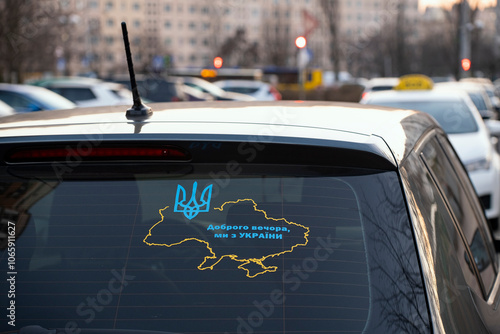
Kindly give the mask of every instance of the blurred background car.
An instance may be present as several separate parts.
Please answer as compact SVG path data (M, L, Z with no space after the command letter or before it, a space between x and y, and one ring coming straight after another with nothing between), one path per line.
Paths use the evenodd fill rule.
M235 92L226 91L222 89L216 85L206 80L200 78L194 77L181 77L182 82L187 85L196 89L204 93L210 94L215 100L219 100L221 101L225 100L230 101L254 101L257 99L252 96Z
M465 90L456 89L454 85L433 85L431 81L423 76L418 77L426 80L419 89L415 89L415 81L410 85L404 86L405 79L415 79L417 76L406 76L395 89L376 92L372 92L360 101L360 103L374 105L422 111L434 117L448 135L450 140L467 170L474 185L477 193L482 203L492 228L497 229L500 216L500 156L493 144L489 131L478 110Z
M459 82L473 83L477 84L483 87L487 94L494 109L497 113L500 112L500 101L499 94L497 94L495 86L491 80L486 78L483 78L469 77L467 78L461 78Z
M18 84L8 84L2 83L0 86L0 100L7 104L17 112L28 112L48 110L69 109L75 108L76 106L73 102L54 92L45 88Z
M498 119L498 111L496 110L492 100L489 96L486 90L483 85L478 83L467 81L459 81L457 82L446 82L436 83L436 88L442 87L449 88L455 90L462 90L466 92L470 97L481 115L483 119Z
M112 105L123 105L130 104L132 100L132 93L125 86L118 83L110 82L94 78L78 77L58 77L31 82L30 84L47 88L70 100L80 107L107 106Z
M376 91L386 90L390 90L399 83L399 78L395 77L379 77L377 78L373 78L366 81L363 85L364 85L364 89L362 93L361 98L364 98L368 93Z
M253 97L259 101L272 101L281 100L282 98L281 94L275 87L268 83L260 81L252 80L220 80L213 83L215 85L227 92L231 92L244 94L249 95Z

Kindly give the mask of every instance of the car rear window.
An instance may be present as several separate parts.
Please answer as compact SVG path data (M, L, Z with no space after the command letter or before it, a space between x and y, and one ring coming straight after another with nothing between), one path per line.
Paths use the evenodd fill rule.
M428 331L429 325L422 281L407 213L396 172L349 168L241 165L181 165L158 167L145 166L135 168L137 172L115 175L116 167L92 169L77 168L63 176L42 170L0 169L2 228L0 266L7 270L10 281L3 279L0 285L4 310L14 304L15 329L36 324L46 328L65 328L67 333L77 333L84 328L105 329L157 330L179 333L338 333ZM2 330L14 328L4 320L0 326Z

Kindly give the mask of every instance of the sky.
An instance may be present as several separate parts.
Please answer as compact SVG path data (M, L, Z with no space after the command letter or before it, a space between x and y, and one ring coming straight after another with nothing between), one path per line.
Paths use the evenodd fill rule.
M429 6L435 7L442 6L449 8L455 3L460 1L458 0L419 0L421 9L426 7ZM495 5L496 4L496 0L469 0L469 3L471 7L476 7L474 6L479 5L481 9L482 8Z

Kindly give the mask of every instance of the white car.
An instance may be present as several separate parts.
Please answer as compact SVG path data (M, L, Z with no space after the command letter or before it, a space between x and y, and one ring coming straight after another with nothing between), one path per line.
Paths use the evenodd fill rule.
M376 77L378 78L374 78L370 79L363 84L364 85L364 89L362 94L362 98L363 98L369 93L373 91L377 91L390 90L399 83L399 78L395 77Z
M495 109L494 100L489 95L487 90L483 84L470 81L459 81L457 82L448 82L440 83L436 84L436 87L440 87L448 88L456 90L462 90L466 92L470 97L479 111L483 119L497 119L497 110Z
M24 84L18 84L0 83L0 100L13 109L18 113L35 112L49 110L71 109L77 107L74 103L60 95L48 89Z
M80 77L70 77L66 78L57 78L39 81L32 84L45 87L61 95L74 102L77 106L82 107L106 106L117 105L126 105L131 103L132 99L132 95L131 91L121 84L117 83L104 81L99 79Z
M222 80L214 82L214 84L224 90L230 92L245 94L252 96L259 101L274 101L282 99L281 93L272 85L268 83L260 81L252 80Z
M496 230L500 213L500 156L493 146L489 131L480 114L469 96L464 91L446 88L437 85L431 89L396 89L369 93L359 103L416 110L425 112L433 116L447 133L454 147L466 168L475 187L492 227Z
M500 329L500 300L499 241L495 242L470 181L444 132L429 114L353 104L311 101L243 102L214 101L199 103L174 102L142 105L131 115L129 106L89 108L8 116L0 123L0 207L2 211L0 242L0 267L5 270L0 286L4 317L0 324L0 333L144 334L191 333L204 334L227 333L347 333L492 334Z

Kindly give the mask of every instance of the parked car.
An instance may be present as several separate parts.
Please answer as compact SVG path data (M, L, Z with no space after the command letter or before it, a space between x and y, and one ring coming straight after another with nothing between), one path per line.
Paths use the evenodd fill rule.
M486 78L474 78L470 77L468 78L464 78L460 79L460 82L467 82L477 84L483 87L487 94L494 109L497 114L500 112L500 100L499 98L500 94L497 94L495 86L491 80Z
M28 112L48 110L67 109L75 108L77 106L67 99L45 88L19 84L14 84L0 83L0 100L7 104L17 112L21 113Z
M281 93L272 85L268 83L260 81L254 80L221 80L213 82L214 84L225 91L239 93L249 95L253 97L259 101L273 101L282 99Z
M253 101L257 100L254 97L244 94L233 92L229 92L224 90L212 83L206 80L200 78L194 77L180 77L184 84L194 88L204 93L210 94L215 100L224 101Z
M131 103L132 99L132 93L123 85L94 78L80 77L58 77L31 82L31 84L47 88L63 96L72 101L77 105L81 107L105 106L118 105L126 105Z
M429 114L353 104L302 101L256 102L216 102L151 104L144 116L119 106L71 111L8 116L0 125L1 229L0 240L0 266L7 269L6 279L0 280L1 300L7 316L0 324L0 330L21 333L258 333L329 333L334 332L399 333L492 333L500 328L498 248L467 174L445 133Z
M466 92L438 84L435 87L429 79L422 76L415 76L411 75L403 78L400 85L392 90L370 93L360 102L364 104L418 110L429 114L435 118L447 134L468 172L493 228L497 230L500 213L500 157L491 140L490 134L477 109ZM404 86L405 80L413 80L413 85ZM414 86L419 80L423 82L422 86Z
M462 81L452 82L440 83L436 84L436 87L443 87L452 89L457 90L462 90L467 92L479 111L483 119L498 119L498 113L493 104L492 99L488 95L487 91L482 84L472 82Z

